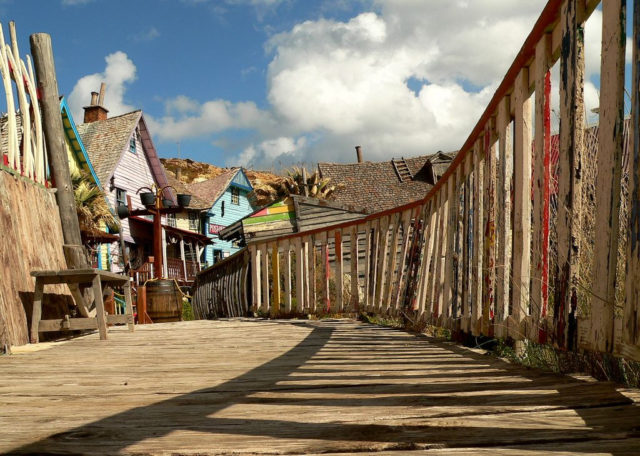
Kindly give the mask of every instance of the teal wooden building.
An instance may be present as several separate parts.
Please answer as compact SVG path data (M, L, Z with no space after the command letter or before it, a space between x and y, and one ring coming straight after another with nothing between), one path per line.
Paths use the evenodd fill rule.
M251 204L247 196L253 188L243 169L239 168L234 168L210 180L188 185L190 191L205 203L206 207L201 208L203 212L203 233L213 239L213 244L206 247L204 251L202 261L207 267L221 259L226 258L241 249L237 241L224 241L219 238L219 232L233 223L254 212L255 208Z

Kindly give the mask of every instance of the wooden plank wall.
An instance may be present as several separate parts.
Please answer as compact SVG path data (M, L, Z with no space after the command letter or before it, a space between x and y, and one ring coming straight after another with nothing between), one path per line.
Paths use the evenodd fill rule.
M550 0L487 107L448 170L423 200L356 220L281 237L272 242L282 248L303 238L312 240L308 264L294 265L298 280L314 290L298 309L304 311L356 311L402 316L474 335L549 343L560 349L582 348L640 358L640 103L637 91L640 80L639 54L640 0L634 0L633 98L628 206L630 210L626 264L626 294L621 311L615 313L616 288L624 285L617 278L624 108L625 1L605 2L601 15L603 23L599 138L597 146L597 182L587 182L597 189L593 257L581 261L593 261L596 278L593 291L599 298L579 304L580 287L588 271L580 267L584 138L584 24L598 5L599 1ZM552 175L550 105L552 90L560 96L558 172ZM262 267L262 283L253 282L253 295L269 309L268 294L276 277L270 277ZM559 87L551 87L550 69L557 64L560 69ZM257 253L272 250L259 243L251 249L257 263ZM552 193L558 209L549 209ZM348 290L353 290L350 300L341 299ZM557 178L557 190L550 184Z

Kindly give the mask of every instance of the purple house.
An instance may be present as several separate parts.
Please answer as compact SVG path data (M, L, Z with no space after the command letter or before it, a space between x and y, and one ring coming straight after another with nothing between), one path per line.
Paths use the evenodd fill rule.
M103 107L103 95L92 92L91 104L85 108L84 123L77 127L95 170L112 206L130 205L134 209L144 209L137 191L142 187L164 187L168 185L168 180L155 148L141 110L108 118L108 110ZM152 216L142 217L132 217L122 220L122 241L103 245L104 252L110 260L111 270L120 272L125 268L122 252L123 245L128 255L131 270L140 274L143 281L150 277L152 268L149 262L153 249ZM203 235L169 225L163 216L163 224L164 276L186 283L193 279L199 267L199 254L209 241ZM174 193L167 190L164 196L175 201Z

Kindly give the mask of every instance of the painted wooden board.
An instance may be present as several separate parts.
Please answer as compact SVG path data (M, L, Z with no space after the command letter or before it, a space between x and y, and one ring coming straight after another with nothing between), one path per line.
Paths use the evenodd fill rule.
M593 454L636 454L639 447L636 428L640 418L640 409L633 401L638 391L617 389L615 385L520 368L475 351L397 331L347 320L317 321L263 321L236 319L221 321L199 321L145 325L134 333L115 328L108 344L99 344L97 334L49 345L38 351L24 350L0 359L3 380L0 386L0 452L11 454L238 454L362 454L388 451L388 455L409 454ZM199 340L198 344L185 344L184 340Z
M499 141L498 175L497 194L497 222L498 226L497 241L497 267L495 332L497 336L506 335L502 323L509 313L512 256L511 203L511 184L513 172L513 140L511 132L510 98L506 96L499 105L497 122Z
M350 310L358 312L360 308L360 303L359 292L360 288L359 283L359 255L358 226L352 226L350 230L350 269L351 289L350 291L351 295Z
M511 316L515 319L516 323L520 323L528 313L529 301L531 250L531 171L532 167L531 140L531 103L529 89L529 71L524 67L517 76L514 91L514 107L515 113L514 136L514 209L513 242L513 273L512 310ZM508 335L515 339L521 339L525 336L518 330Z
M484 174L482 147L482 140L481 138L476 141L473 152L474 162L474 178L473 223L473 248L472 271L472 301L471 318L470 322L472 335L480 335L481 331L479 325L482 315L482 288L483 242L484 234L482 224L483 219L484 197L484 183L483 172Z
M335 254L335 275L336 297L336 310L341 313L344 309L343 297L344 295L344 282L343 259L343 251L342 230L334 230Z
M622 338L624 343L630 346L640 346L640 210L640 94L638 90L632 90L632 136L631 143L628 202L629 215L629 240L626 252L626 283ZM633 12L633 28L632 87L640 87L640 8L635 0Z
M600 100L599 111L598 146L596 188L596 204L595 225L598 231L595 240L593 277L597 278L593 283L593 297L591 301L591 328L588 347L599 351L610 352L614 350L614 326L617 264L618 260L618 244L620 217L620 199L623 149L625 64L626 22L626 0L614 0L603 2L602 14L603 18Z
M484 132L483 145L484 166L483 173L483 187L484 191L483 208L483 273L482 278L483 282L482 301L482 333L489 336L493 336L494 308L494 298L496 277L495 268L495 190L494 179L496 171L496 154L493 130L491 126L487 125Z
M581 197L582 180L581 172L584 143L584 93L584 35L583 24L579 20L580 11L585 6L580 2L564 2L562 8L561 17L563 46L560 58L560 143L558 167L558 201L563 203L558 204L556 224L558 246L556 280L554 294L554 332L556 344L562 348L574 348L577 335L575 323L578 297L577 281L579 276Z
M532 198L533 212L530 306L533 323L527 336L533 340L540 339L539 334L544 334L544 328L540 325L547 313L548 295L548 270L550 191L550 146L551 134L550 130L551 78L550 66L551 52L551 34L546 34L536 46L535 69L535 130L533 160L533 194Z
M446 215L447 219L446 234L445 255L444 264L445 268L444 273L444 284L440 312L446 316L450 316L452 312L454 279L454 269L453 262L454 258L455 232L457 228L456 215L458 211L459 203L456 189L457 185L455 173L448 178L447 185L447 204Z

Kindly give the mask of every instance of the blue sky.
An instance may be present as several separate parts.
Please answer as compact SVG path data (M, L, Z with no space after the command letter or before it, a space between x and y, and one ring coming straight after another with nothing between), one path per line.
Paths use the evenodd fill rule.
M176 156L179 142L182 157L224 166L241 165L263 169L275 169L295 163L314 164L318 161L355 161L354 145L362 144L366 160L380 160L457 149L474 125L544 5L545 0L429 0L0 0L0 12L7 35L7 20L16 20L22 55L28 52L28 35L44 31L52 36L60 92L67 96L78 123L82 123L81 106L88 104L91 90L98 90L100 81L108 82L105 105L113 116L134 109L143 109L161 157ZM587 32L587 64L597 61L599 32ZM591 103L598 86L597 68L588 75L593 84L587 90Z

